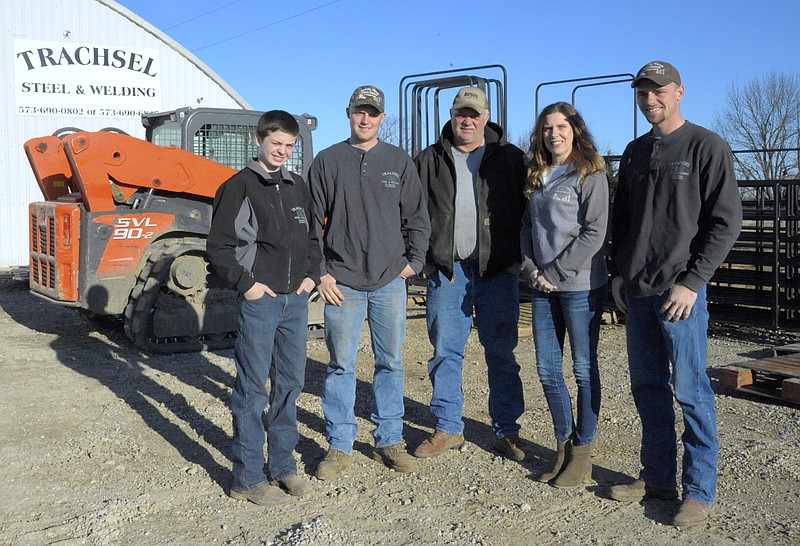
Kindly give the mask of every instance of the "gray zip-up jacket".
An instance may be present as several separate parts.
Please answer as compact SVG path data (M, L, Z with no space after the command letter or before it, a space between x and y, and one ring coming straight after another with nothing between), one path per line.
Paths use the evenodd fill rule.
M523 274L530 284L532 274L537 270L560 291L568 292L591 290L607 284L608 276L603 248L606 240L609 205L609 190L606 172L589 174L581 181L581 177L573 163L565 173L541 187L531 194L523 217L523 226L521 230L522 268Z
M409 263L417 274L422 270L430 234L430 224L419 177L412 161L406 152L400 148L380 141L366 152L343 141L324 150L317 155L309 170L309 180L318 227L324 225L324 231L322 235L324 259L319 271L320 275L331 274L337 282L354 289L368 291L380 289L396 278Z
M207 257L216 274L230 287L242 294L251 288L257 281L267 285L276 293L289 293L295 291L306 276L318 284L321 256L316 231L310 223L312 218L310 192L302 178L281 167L279 181L271 177L256 160L250 160L247 166L219 187L214 200L212 223L207 242Z

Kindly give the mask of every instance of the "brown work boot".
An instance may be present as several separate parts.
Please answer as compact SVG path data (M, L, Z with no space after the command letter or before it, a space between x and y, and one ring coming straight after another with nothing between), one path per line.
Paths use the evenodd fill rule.
M437 429L430 437L422 442L416 449L413 454L415 457L424 458L437 456L443 453L449 449L453 449L461 447L464 443L465 439L463 434L454 435Z
M612 499L622 502L639 502L643 500L674 500L678 498L677 487L665 488L661 488L647 484L642 480L637 480L629 484L612 486L610 493Z
M279 487L292 496L302 496L310 493L313 489L311 483L296 474L293 474L279 480L271 480L269 485Z
M352 456L336 449L330 449L324 459L318 465L315 473L315 477L320 480L331 480L339 477L344 470L351 464Z
M672 524L677 527L688 527L705 522L713 514L714 508L713 503L709 505L704 505L692 499L685 499L682 503L678 512L675 516Z
M373 459L384 464L388 467L398 472L407 473L417 472L419 469L419 462L407 452L403 443L399 442L391 445L379 448L375 448L372 455Z
M291 497L285 493L279 488L266 483L258 487L251 490L230 490L230 497L237 500L245 500L261 506L269 506L287 503L291 500Z
M500 438L496 438L492 447L503 456L515 461L522 461L525 457L525 453L519 446L519 438L517 434L510 434Z

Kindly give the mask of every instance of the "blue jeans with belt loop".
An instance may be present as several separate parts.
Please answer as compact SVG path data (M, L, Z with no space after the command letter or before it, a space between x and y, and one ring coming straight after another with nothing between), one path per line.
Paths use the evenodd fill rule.
M437 420L435 428L451 434L462 434L464 426L462 418L464 399L462 385L463 360L466 343L472 327L474 314L480 343L484 347L489 389L489 412L494 433L499 437L518 433L520 427L517 421L524 411L523 389L520 377L520 367L513 353L518 341L519 296L518 277L506 271L486 277L480 276L477 264L466 262L455 262L453 280L437 271L428 280L426 309L429 338L434 348L434 354L427 365L433 389L431 411Z
M369 325L375 361L372 386L374 400L370 417L376 427L373 433L376 448L386 447L402 441L404 406L404 373L401 351L406 328L407 298L405 280L398 277L382 288L370 291L357 290L340 284L338 286L345 298L340 307L326 303L324 312L325 324L325 338L330 356L322 399L323 410L326 422L326 434L330 448L351 454L358 428L354 409L357 383L355 366L362 326L366 317Z
M660 310L669 295L669 291L657 296L638 298L626 294L628 307L626 319L627 341L632 394L642 423L641 464L640 478L649 484L663 488L674 487L677 481L677 437L675 425L674 399L680 405L683 413L684 429L682 440L684 450L681 479L684 499L691 499L705 505L711 504L716 496L717 464L719 451L714 394L706 371L708 314L706 302L706 286L698 291L696 301L688 318L674 322L667 321Z
M234 350L234 358L237 372L231 399L233 419L233 481L232 488L239 491L252 490L267 482L268 478L264 473L264 456L265 428L262 419L265 408L269 405L266 421L267 439L267 465L270 479L279 480L296 473L296 462L293 455L298 439L296 402L304 384L306 360L308 293L278 294L274 299L267 294L256 300L239 299L238 335ZM269 378L271 390L267 394L266 383Z
M537 370L553 422L555 436L559 443L573 438L575 445L584 445L592 442L595 438L601 402L601 386L597 352L605 295L605 286L590 290L569 292L565 291L545 293L535 289L532 293L532 323ZM563 369L563 354L565 333L568 333L573 363L572 367L577 387L577 423L574 417L572 401L565 381Z

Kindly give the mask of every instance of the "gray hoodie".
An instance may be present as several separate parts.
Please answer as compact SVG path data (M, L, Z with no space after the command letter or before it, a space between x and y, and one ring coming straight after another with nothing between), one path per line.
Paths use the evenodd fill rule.
M581 182L581 177L573 163L564 174L541 187L531 194L523 218L523 226L521 230L522 272L530 284L532 274L537 270L560 291L579 291L595 289L606 284L608 276L603 249L606 239L609 204L609 191L605 172L590 174Z

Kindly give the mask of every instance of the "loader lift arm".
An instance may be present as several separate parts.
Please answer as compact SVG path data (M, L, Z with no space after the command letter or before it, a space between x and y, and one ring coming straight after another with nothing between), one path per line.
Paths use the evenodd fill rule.
M89 212L114 211L117 205L128 201L132 195L143 188L196 195L212 199L220 183L235 174L235 170L176 147L161 147L128 135L111 132L78 132L61 139L52 136L29 140L24 147L39 185L47 200L56 199L66 194L65 186L80 193L82 203ZM60 180L62 184L54 186Z

